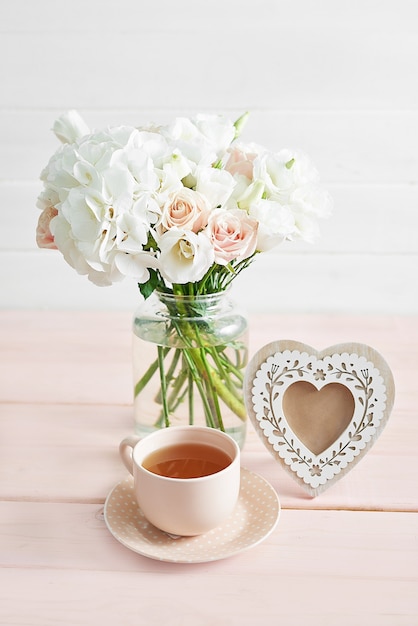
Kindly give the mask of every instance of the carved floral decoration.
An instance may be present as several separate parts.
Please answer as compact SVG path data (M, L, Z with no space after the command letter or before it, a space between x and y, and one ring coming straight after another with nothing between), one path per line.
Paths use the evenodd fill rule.
M393 378L389 368L381 356L371 348L362 344L350 344L331 347L321 353L306 345L290 341L279 341L268 345L256 354L248 367L246 379L246 399L249 415L259 435L269 450L311 495L317 495L352 467L365 453L383 430L392 408L394 393Z

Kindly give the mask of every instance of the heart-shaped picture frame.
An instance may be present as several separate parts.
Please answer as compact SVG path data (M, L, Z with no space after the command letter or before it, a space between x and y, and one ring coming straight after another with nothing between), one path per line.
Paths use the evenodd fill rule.
M271 454L310 495L316 496L345 475L365 455L384 429L393 407L395 388L392 372L383 357L371 347L361 343L346 343L335 345L320 351L300 342L289 340L271 342L259 350L251 360L247 368L244 385L247 411L256 431Z

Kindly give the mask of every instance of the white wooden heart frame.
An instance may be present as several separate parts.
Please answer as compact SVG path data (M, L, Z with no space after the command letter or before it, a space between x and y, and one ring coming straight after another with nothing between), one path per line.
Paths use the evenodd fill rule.
M312 496L317 495L343 476L362 458L381 433L389 417L394 401L394 382L391 370L381 355L372 348L364 344L339 344L320 351L296 341L284 340L270 343L257 352L247 367L245 383L245 397L248 414L256 430L266 447L300 485ZM317 422L306 415L306 401L304 411L298 421L298 430L290 422L290 414L284 408L286 393L292 385L302 381L311 385L319 392L332 383L337 383L349 390L353 409L347 423L325 449L313 451L305 443L311 441L313 429L323 430L323 422ZM335 430L334 415L329 416L331 430ZM297 386L291 389L297 405Z

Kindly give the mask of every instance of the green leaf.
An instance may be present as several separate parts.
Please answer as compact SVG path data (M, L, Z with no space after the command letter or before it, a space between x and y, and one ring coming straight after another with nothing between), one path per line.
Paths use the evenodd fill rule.
M144 299L147 299L154 291L158 286L159 284L159 276L156 270L149 269L150 277L147 282L143 283L138 283L139 289Z

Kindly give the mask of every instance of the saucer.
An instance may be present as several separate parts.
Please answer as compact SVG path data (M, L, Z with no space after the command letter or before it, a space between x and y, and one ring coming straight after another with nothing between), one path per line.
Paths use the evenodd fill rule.
M263 477L241 467L241 485L239 498L234 511L228 519L216 528L202 535L187 537L172 538L148 522L136 502L133 487L133 480L131 476L116 485L106 499L104 510L104 518L109 531L122 545L141 555L156 560L179 563L196 563L214 561L235 555L258 544L273 532L278 522L280 515L280 502L275 490Z

